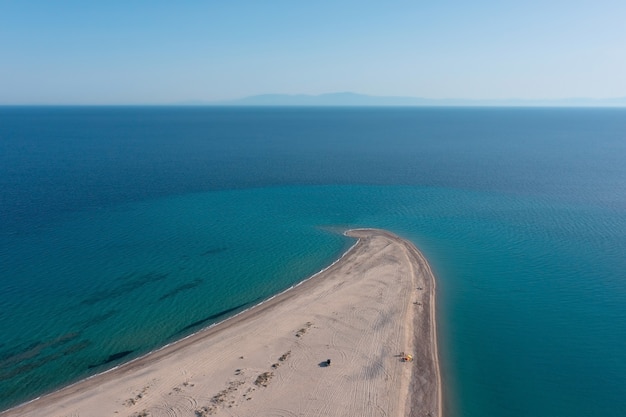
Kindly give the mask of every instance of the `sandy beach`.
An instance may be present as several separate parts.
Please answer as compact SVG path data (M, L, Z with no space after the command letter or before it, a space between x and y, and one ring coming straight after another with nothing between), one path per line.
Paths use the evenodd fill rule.
M13 409L0 413L2 417L24 416L71 417L153 416L441 416L441 385L437 355L435 312L435 281L427 262L413 244L386 231L360 228L345 233L360 240L339 260L310 279L262 304L222 323L108 372L80 382ZM413 362L402 362L402 353L413 355Z

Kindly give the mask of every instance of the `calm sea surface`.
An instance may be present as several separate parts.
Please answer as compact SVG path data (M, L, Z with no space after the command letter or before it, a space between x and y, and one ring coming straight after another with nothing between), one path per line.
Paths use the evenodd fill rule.
M439 334L447 416L557 416L624 415L626 406L626 110L613 109L199 108L0 108L0 410L127 361L241 311L302 280L336 259L352 242L336 232L347 227L383 227L410 239L426 254L438 278Z

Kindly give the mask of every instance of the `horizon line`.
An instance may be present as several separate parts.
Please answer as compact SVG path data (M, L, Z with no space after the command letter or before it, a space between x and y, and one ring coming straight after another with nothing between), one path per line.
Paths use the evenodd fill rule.
M135 106L158 107L264 107L411 107L622 107L626 106L626 96L598 98L582 97L550 98L431 98L412 96L380 96L349 92L330 92L332 93L312 94L297 93L293 94L269 93L246 96L237 98L212 100L198 99L187 99L168 102L148 103L137 102L133 103L58 103L53 102L45 103L0 103L0 107L93 107L100 106L131 107Z

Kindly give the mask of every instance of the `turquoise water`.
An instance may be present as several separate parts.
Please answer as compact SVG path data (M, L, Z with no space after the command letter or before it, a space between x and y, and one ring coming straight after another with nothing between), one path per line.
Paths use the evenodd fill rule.
M626 113L617 111L513 110L322 110L114 109L3 109L0 113L2 216L0 223L0 405L2 409L138 356L242 310L290 286L334 261L352 242L336 232L349 227L382 227L413 240L430 261L438 279L438 313L441 356L447 416L558 416L619 415L626 407L626 274L626 194L624 190Z

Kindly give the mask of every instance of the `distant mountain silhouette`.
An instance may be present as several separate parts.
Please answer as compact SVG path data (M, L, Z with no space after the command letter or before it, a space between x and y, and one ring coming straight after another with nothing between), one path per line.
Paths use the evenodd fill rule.
M214 102L193 101L179 104L196 105L254 106L486 106L508 106L513 107L517 106L576 107L621 107L626 106L626 97L603 99L578 98L534 100L522 99L496 99L484 100L462 99L434 99L400 96L376 96L366 95L349 92L340 92L316 95L299 94L295 95L275 94L257 95L233 100Z

